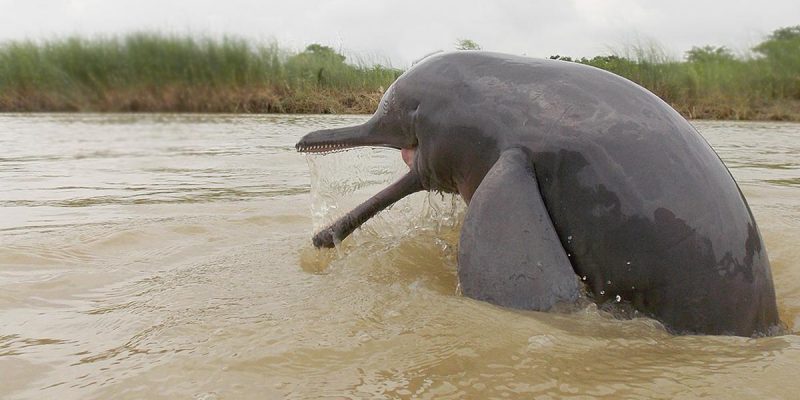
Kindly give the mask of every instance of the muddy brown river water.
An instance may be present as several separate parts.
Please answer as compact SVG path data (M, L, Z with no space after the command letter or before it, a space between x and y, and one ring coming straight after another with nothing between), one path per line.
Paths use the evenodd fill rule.
M506 310L456 295L455 254L463 208L458 199L418 193L376 217L335 250L316 251L309 241L314 230L386 185L406 169L396 150L356 150L308 159L294 150L294 142L309 130L363 122L365 116L299 116L0 114L0 399L180 398L197 399L331 398L616 398L776 398L795 399L800 393L800 124L694 121L731 170L752 207L769 251L784 335L756 338L669 335L657 322L646 318L623 320L590 304L569 315Z

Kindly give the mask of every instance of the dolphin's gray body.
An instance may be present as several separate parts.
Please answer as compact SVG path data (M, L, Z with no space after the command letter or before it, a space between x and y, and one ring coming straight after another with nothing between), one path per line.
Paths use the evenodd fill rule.
M779 322L767 253L751 211L733 178L713 150L686 120L653 94L627 80L595 68L569 62L533 59L485 52L457 52L433 56L412 67L387 90L375 115L361 126L311 132L297 143L299 152L321 152L356 146L382 146L403 149L404 158L409 157L410 173L315 236L314 245L331 247L376 213L412 191L433 190L460 194L469 205L459 243L458 274L464 295L508 307L547 311L557 302L576 300L582 279L598 303L620 299L664 323L672 332L745 335L765 333Z

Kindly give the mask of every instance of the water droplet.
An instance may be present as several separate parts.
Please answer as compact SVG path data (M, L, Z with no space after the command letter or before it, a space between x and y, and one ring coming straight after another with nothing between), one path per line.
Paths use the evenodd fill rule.
M626 263L627 265L631 265L631 261L627 261Z
M567 238L568 241L571 241L573 237L572 235L569 235Z
M571 253L568 253L567 256L570 257L571 257Z
M631 286L631 289L635 289L635 286Z
M620 295L616 295L615 300L617 301L615 302L620 302L622 298L621 297Z
M587 276L582 276L582 280L585 281L587 280Z
M601 295L604 295L605 293L604 289L603 291L602 289L600 292Z
M608 286L609 285L612 283L609 279L607 282Z
M528 348L532 350L537 348L548 347L552 346L554 343L551 337L547 335L538 335L529 337L528 342Z

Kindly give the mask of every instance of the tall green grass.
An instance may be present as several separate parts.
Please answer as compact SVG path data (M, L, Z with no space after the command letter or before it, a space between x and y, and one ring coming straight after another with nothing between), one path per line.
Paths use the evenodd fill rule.
M16 41L0 44L0 109L32 109L49 105L55 108L78 109L124 109L132 107L119 97L133 96L148 100L153 104L139 104L146 109L189 111L194 107L206 110L230 111L212 98L190 100L189 95L216 95L222 103L236 96L260 94L270 97L276 102L289 104L288 108L277 104L274 110L291 112L336 111L336 104L331 109L292 109L291 104L303 104L303 98L323 93L342 96L377 93L390 85L402 71L377 65L345 63L345 58L326 46L313 45L298 54L282 49L274 43L254 45L240 38L200 38L144 33L122 36L89 39L78 37L41 42ZM258 109L250 111L274 111Z
M51 111L56 110L133 111L272 112L373 112L382 93L403 71L379 65L371 60L353 62L331 48L314 44L299 52L286 50L274 43L255 44L236 37L216 38L150 33L139 33L122 36L88 38L76 37L39 42L13 41L0 44L0 111ZM550 57L593 65L630 79L649 89L688 117L703 118L800 120L800 26L778 29L745 55L735 55L725 47L695 47L681 60L671 57L657 45L635 45L608 55L573 60L568 57Z
M778 29L746 55L738 56L725 47L704 46L694 48L687 53L685 60L678 60L671 57L659 46L651 44L630 46L612 55L574 60L568 57L551 57L595 66L625 77L650 90L688 117L699 118L800 120L800 26Z

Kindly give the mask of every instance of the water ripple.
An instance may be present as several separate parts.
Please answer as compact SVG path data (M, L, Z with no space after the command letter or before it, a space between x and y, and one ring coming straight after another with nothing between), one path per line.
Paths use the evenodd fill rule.
M800 363L800 338L792 334L758 339L671 335L649 318L620 319L590 302L569 313L537 313L504 309L457 295L457 243L465 205L457 198L417 193L376 216L333 251L318 251L309 244L312 231L384 187L407 169L394 150L357 150L320 157L295 154L293 143L309 130L364 122L364 116L309 116L1 114L0 129L0 321L0 393L9 398L443 398L791 398L800 390L795 380ZM800 251L796 245L800 230L800 124L695 122L728 165L747 196L769 249L781 317L795 332L800 324Z

